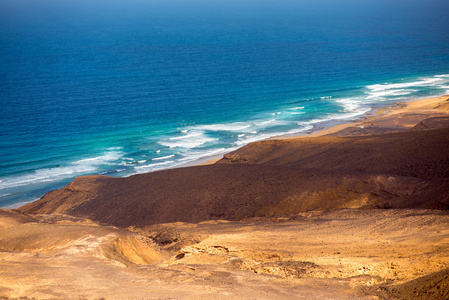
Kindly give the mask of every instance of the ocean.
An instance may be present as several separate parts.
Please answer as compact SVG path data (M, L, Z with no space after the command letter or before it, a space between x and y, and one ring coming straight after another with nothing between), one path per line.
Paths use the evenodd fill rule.
M251 142L285 134L305 134L329 125L358 118L376 108L396 102L449 94L449 0L410 1L398 0L365 0L232 1L216 0L207 1L141 0L120 1L30 0L0 0L0 208L13 208L38 199L47 192L64 186L77 176L96 174L122 177L195 163L199 160L228 152Z

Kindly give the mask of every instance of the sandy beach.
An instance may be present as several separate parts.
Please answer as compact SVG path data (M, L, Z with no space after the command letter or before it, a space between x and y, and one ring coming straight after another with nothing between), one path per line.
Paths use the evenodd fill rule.
M297 135L289 138L298 138L315 137L334 134L338 133L339 136L346 135L365 135L377 133L395 132L411 128L421 121L433 117L443 117L448 115L449 105L447 101L448 95L439 97L422 99L405 102L397 103L391 106L378 109L368 115L359 121L345 123L321 130L315 133L304 135Z
M0 299L301 299L449 299L449 95L397 104L381 109L358 121L327 128L312 134L290 137L279 137L250 144L225 155L220 160L198 166L167 170L121 178L102 176L79 177L62 189L50 192L41 199L14 210L0 210Z
M448 115L449 108L447 100L449 96L445 95L440 97L422 99L399 103L386 107L380 108L368 113L363 119L336 125L310 133L285 136L275 136L269 139L292 139L318 137L328 135L336 135L340 136L349 135L366 135L393 132L397 132L409 129L423 120L433 117L443 117ZM218 156L205 161L201 161L198 165L206 165L213 164L219 161L222 157Z

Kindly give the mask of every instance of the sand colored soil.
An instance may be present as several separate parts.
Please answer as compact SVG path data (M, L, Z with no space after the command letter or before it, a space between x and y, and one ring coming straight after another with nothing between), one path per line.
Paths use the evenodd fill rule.
M96 225L82 220L73 218L38 216L33 220L14 213L0 211L0 221L15 220L10 228L0 227L0 265L0 295L7 299L256 299L446 299L449 295L448 285L449 243L449 215L441 211L427 210L339 210L331 212L311 212L297 215L294 220L275 218L250 220L246 222L208 221L196 224L186 223L168 223L141 228L134 233Z
M357 122L337 126L306 137L279 138L250 144L227 155L214 164L168 170L124 178L89 176L77 178L65 188L49 193L39 200L15 210L0 210L0 299L284 299L449 299L449 96L395 105Z

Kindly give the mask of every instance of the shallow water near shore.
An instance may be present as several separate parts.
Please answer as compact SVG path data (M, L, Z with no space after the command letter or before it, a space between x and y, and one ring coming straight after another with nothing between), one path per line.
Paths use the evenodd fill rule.
M447 1L405 2L367 1L363 6L347 1L337 6L330 1L278 2L274 4L248 1L243 3L218 1L213 4L197 2L185 3L173 1L86 3L47 1L40 2L0 0L0 90L1 108L0 131L0 207L15 207L38 198L48 191L64 186L75 177L90 174L101 174L120 177L180 166L198 159L231 151L250 142L282 134L307 133L329 120L343 121L359 117L373 108L401 101L449 94L449 48L448 23L445 13L449 8Z

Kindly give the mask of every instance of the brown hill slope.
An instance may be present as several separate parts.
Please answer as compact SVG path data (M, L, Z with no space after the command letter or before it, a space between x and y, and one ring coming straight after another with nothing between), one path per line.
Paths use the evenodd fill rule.
M272 140L253 143L225 155L219 164L235 164L292 165L323 170L334 170L350 172L356 171L366 173L379 173L410 177L431 178L449 177L449 128L429 130L417 130L413 127L411 131L368 136L336 137L327 136L315 138L276 140Z
M122 227L135 226L141 227L152 224L172 222L196 222L213 219L241 220L249 217L284 216L312 210L365 207L370 208L424 208L447 209L449 204L449 128L430 130L418 130L362 137L326 137L286 140L273 140L251 144L226 156L219 164L168 170L124 178L113 178L102 176L90 176L78 178L61 190L51 192L36 202L23 206L20 210L27 213L64 213Z

